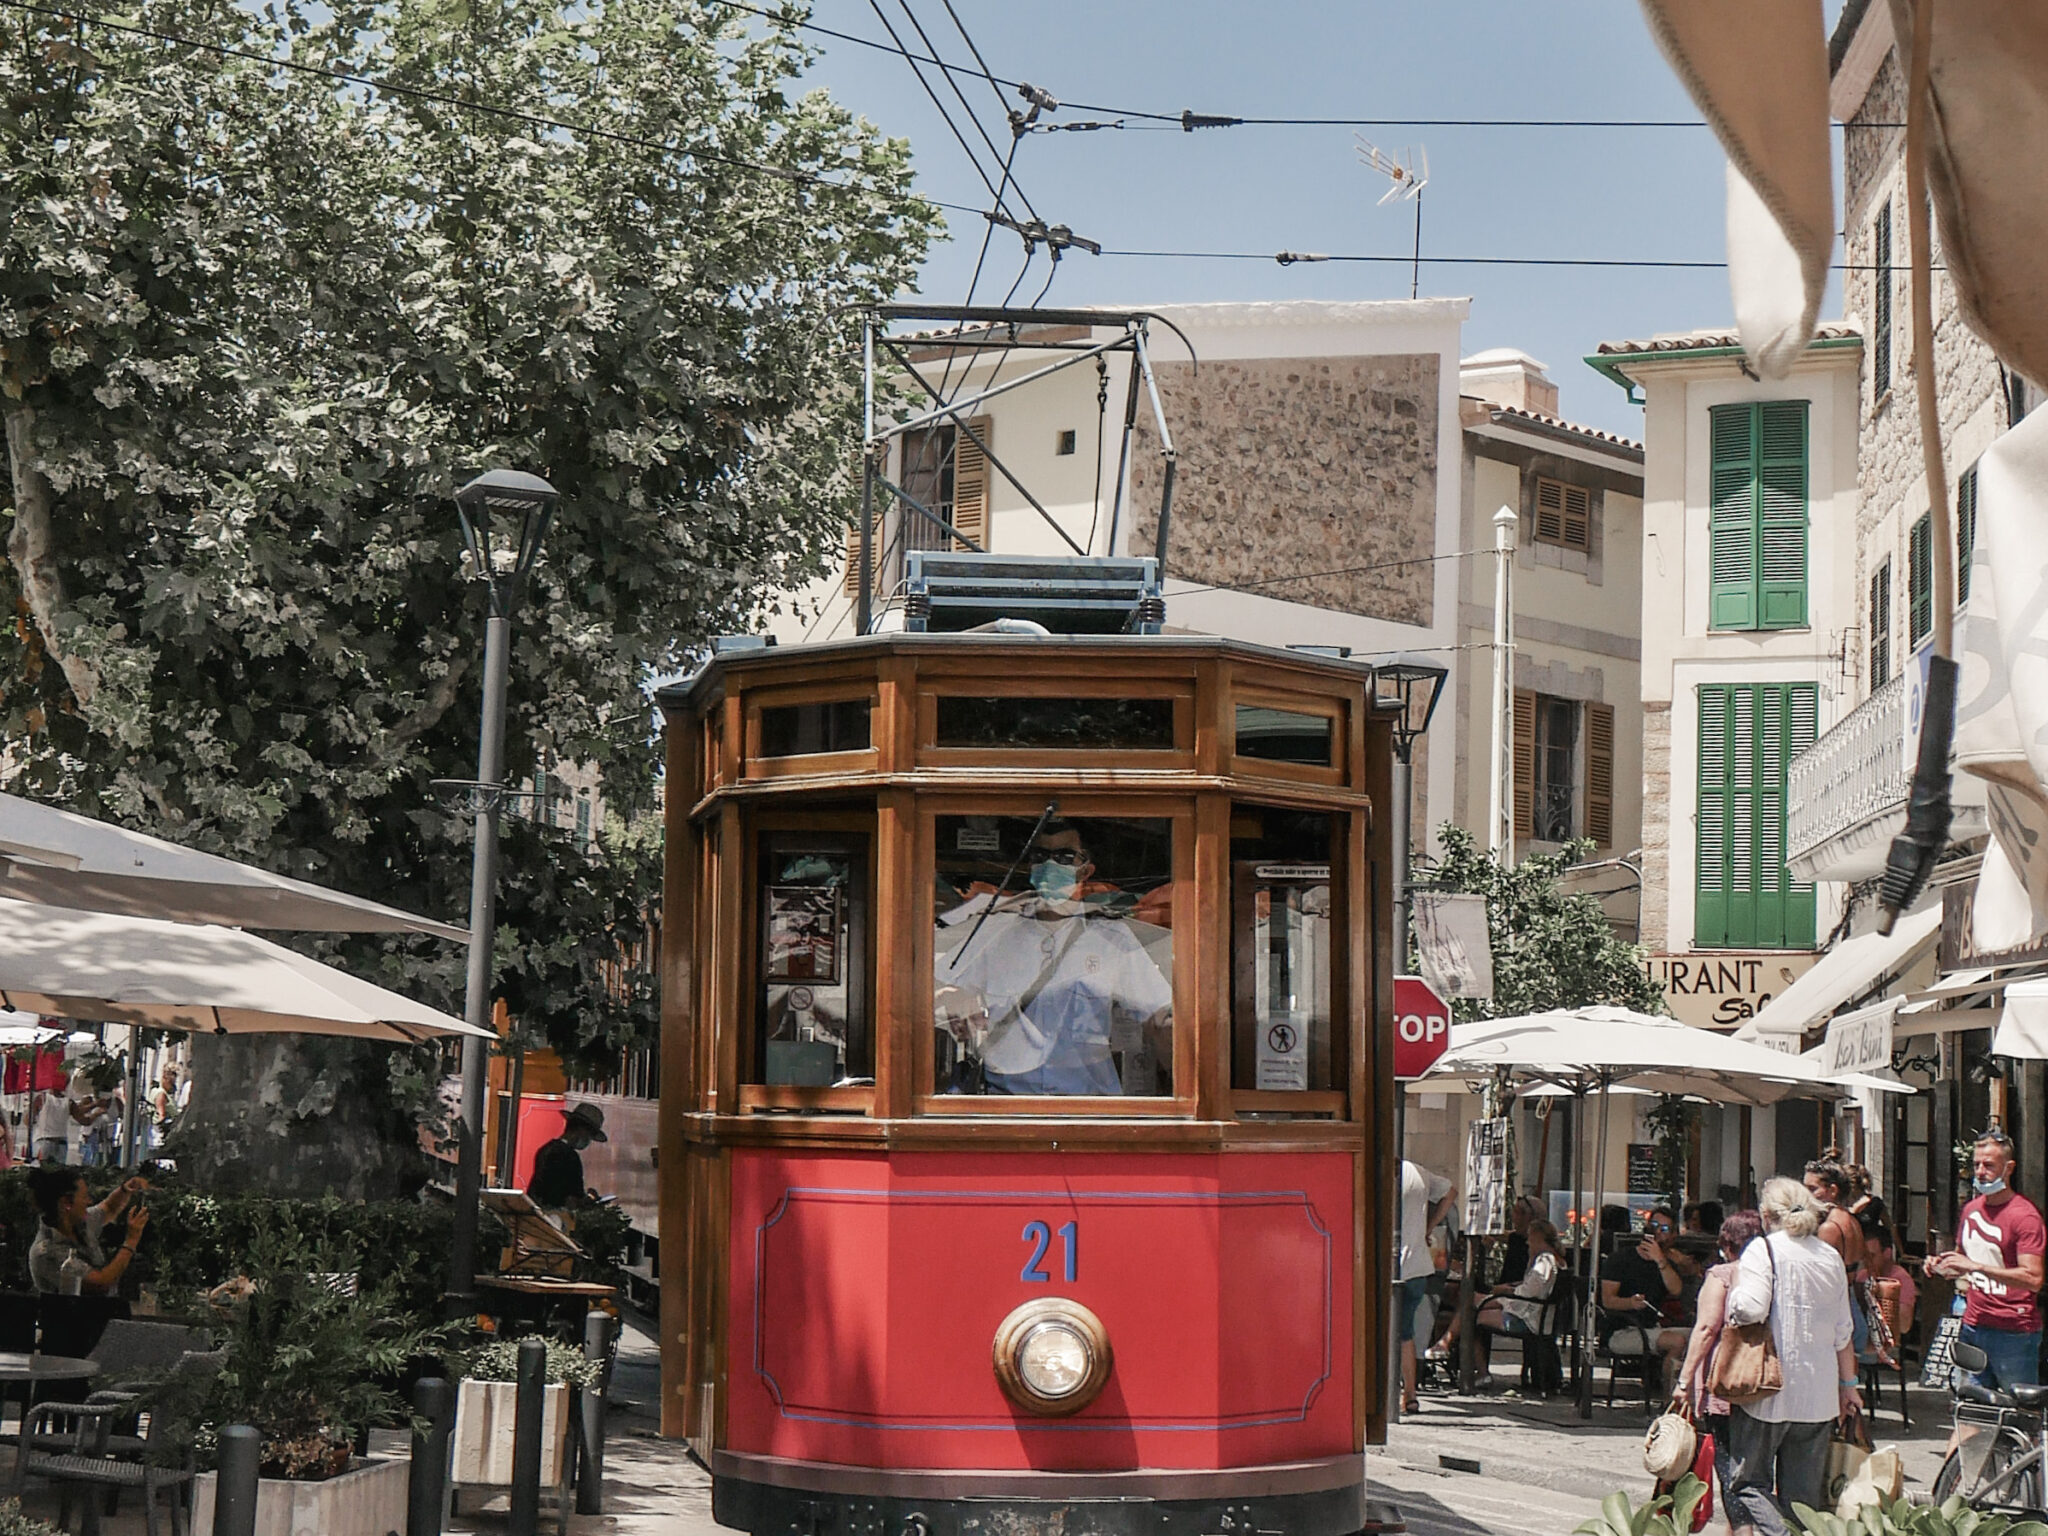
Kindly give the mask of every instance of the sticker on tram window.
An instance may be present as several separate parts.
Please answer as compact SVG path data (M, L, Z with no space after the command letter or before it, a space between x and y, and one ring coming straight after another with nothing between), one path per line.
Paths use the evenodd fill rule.
M1031 1246L1031 1251L1020 1274L1021 1281L1035 1283L1049 1283L1053 1276L1043 1268L1056 1233L1046 1221L1032 1220L1023 1227L1022 1240ZM1078 1274L1078 1220L1069 1220L1057 1228L1062 1257L1062 1279L1069 1284L1076 1282Z
M805 981L834 986L839 980L839 945L841 929L841 893L836 886L771 886L767 892L768 952L767 979L772 982Z

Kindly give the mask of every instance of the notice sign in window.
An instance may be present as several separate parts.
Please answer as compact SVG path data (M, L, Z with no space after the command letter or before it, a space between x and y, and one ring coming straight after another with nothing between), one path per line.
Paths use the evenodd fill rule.
M840 889L835 886L772 886L767 891L767 938L768 980L772 982L802 981L836 984L840 968Z

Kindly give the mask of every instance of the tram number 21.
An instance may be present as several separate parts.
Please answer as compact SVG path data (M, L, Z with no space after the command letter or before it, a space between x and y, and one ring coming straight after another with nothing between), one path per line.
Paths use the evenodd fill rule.
M1024 1225L1021 1238L1030 1248L1030 1252L1019 1278L1024 1282L1049 1283L1052 1277L1044 1267L1055 1233L1046 1221L1034 1220ZM1078 1222L1070 1219L1056 1229L1061 1249L1063 1280L1070 1285L1077 1280L1078 1264Z

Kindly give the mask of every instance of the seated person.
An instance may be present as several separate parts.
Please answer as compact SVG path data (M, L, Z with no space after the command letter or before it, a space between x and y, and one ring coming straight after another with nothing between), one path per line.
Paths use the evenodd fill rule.
M1910 1271L1898 1262L1890 1227L1885 1225L1873 1228L1865 1250L1864 1268L1873 1291L1892 1326L1894 1340L1902 1343L1915 1327L1918 1294L1917 1285ZM1859 1349L1858 1358L1863 1364L1880 1363L1895 1365L1897 1359L1887 1358L1876 1349Z
M1541 1333L1545 1312L1560 1272L1556 1228L1546 1220L1535 1216L1526 1225L1527 1261L1522 1273L1514 1280L1495 1283L1475 1313L1482 1366L1490 1364L1490 1339L1496 1334L1527 1338ZM1446 1350L1454 1346L1459 1333L1457 1318L1445 1337Z
M30 1189L40 1217L39 1231L29 1250L29 1274L35 1291L52 1294L109 1294L116 1289L127 1270L149 1220L148 1209L134 1199L149 1187L145 1178L130 1177L99 1204L91 1205L83 1173L61 1165L35 1168L30 1175ZM126 1235L111 1259L105 1253L103 1240L107 1226L126 1211Z
M1599 1341L1612 1355L1641 1356L1655 1350L1666 1300L1680 1295L1684 1282L1666 1246L1676 1224L1672 1213L1660 1207L1647 1215L1642 1236L1632 1247L1622 1246L1603 1260L1599 1280ZM1607 1206L1601 1210L1601 1232L1626 1234L1628 1217L1625 1207Z

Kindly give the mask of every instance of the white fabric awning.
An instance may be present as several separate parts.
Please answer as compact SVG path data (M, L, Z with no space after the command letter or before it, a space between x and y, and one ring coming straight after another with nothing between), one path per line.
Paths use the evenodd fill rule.
M2033 979L2015 983L2006 989L2002 1014L1993 1015L1986 1011L1986 1017L1997 1017L1998 1021L1991 1045L1994 1054L2025 1059L2048 1059L2048 979Z
M1940 935L1941 909L1939 904L1900 917L1891 934L1868 933L1845 940L1821 956L1816 963L1735 1032L1735 1038L1753 1041L1770 1035L1795 1036L1836 1012L1842 1005L1875 992L1889 981L1900 977L1931 952Z

